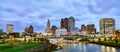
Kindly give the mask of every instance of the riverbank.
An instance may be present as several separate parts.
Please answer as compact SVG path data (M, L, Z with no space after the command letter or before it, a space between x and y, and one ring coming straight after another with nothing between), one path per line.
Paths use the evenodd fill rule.
M48 52L55 51L57 49L57 45L56 45L49 43L44 43L44 44L31 49L24 51L25 52Z
M120 48L120 41L119 39L117 44L115 41L116 40L110 40L98 41L91 41L87 38L83 38L85 39L81 39L80 42L90 43L95 44L103 45L112 47L119 48ZM72 39L66 39L69 40L74 40Z
M120 44L115 43L111 42L98 41L99 42L89 41L86 43L91 43L96 44L108 46L118 48L120 48Z

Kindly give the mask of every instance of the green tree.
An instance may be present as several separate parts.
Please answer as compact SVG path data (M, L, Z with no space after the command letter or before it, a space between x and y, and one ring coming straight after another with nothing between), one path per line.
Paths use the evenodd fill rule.
M0 38L2 38L1 35L5 35L6 33L2 30L4 29L0 29Z
M11 35L15 37L16 38L18 38L20 34L19 32L15 32L13 33L9 33L9 35Z
M11 36L10 41L9 39L8 45L9 47L13 47L14 43L14 36Z

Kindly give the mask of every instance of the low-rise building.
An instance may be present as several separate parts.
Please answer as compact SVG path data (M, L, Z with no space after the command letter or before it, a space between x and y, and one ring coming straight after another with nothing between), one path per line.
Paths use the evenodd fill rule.
M56 32L56 36L65 35L67 35L67 29L63 28L64 29L57 29Z

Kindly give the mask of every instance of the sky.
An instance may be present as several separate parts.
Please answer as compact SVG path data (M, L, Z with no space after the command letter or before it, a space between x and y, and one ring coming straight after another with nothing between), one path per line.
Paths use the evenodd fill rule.
M55 26L60 27L60 22L61 18L63 18L73 16L75 19L75 26L79 28L83 24L95 24L95 26L97 29L98 32L99 30L99 20L103 18L114 18L116 22L116 29L120 29L120 0L0 0L0 29L4 29L5 32L6 30L6 24L14 24L14 31L17 32L23 32L25 27L30 26L28 25L33 25L35 32L44 32L46 28L48 18L49 20L50 18L51 26L53 25L57 25Z

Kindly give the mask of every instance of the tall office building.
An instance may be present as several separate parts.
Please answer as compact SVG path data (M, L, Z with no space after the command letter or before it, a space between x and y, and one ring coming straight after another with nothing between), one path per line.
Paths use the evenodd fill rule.
M67 29L68 32L68 18L64 18L64 20L62 17L60 24L61 24L61 28L64 29L64 28Z
M86 25L82 24L84 25L81 25L81 29L80 30L81 34L85 34L83 35L87 34L87 29Z
M75 30L75 21L74 17L71 16L70 18L65 18L63 19L62 17L60 24L61 24L61 28L63 28L67 29L68 32L71 32Z
M101 19L99 23L100 29L100 34L105 35L111 35L115 34L115 20L112 18L105 18Z
M68 19L70 18L65 18L64 21L64 28L67 29L68 32Z
M87 29L87 28L84 24L82 25L81 26L81 31L86 31Z
M30 25L29 29L29 33L32 33L30 34L34 33L34 29L32 25Z
M12 24L7 24L7 29L6 30L7 34L15 32L14 31L14 25Z
M68 32L73 32L75 29L75 21L74 17L71 16L68 20Z
M91 24L87 25L87 34L96 34L96 29L94 24Z
M29 27L25 27L24 32L28 33L29 31Z
M65 27L64 23L64 19L62 17L60 24L61 24L61 28L65 28L64 25Z
M29 27L25 27L24 32L24 34L30 35L34 34L34 28L31 24Z
M50 33L51 32L50 27L50 20L48 18L47 25L46 33Z

